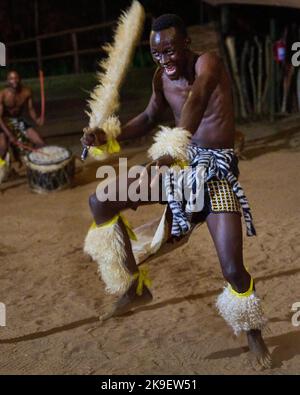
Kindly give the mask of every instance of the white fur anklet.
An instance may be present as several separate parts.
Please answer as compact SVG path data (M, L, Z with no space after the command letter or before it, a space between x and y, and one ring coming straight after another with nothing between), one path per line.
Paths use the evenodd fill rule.
M191 134L190 132L182 128L178 127L173 128L161 126L161 130L157 132L154 138L155 143L152 145L148 151L148 153L152 160L156 160L164 155L168 155L174 158L175 161L181 161L185 162L188 161L187 152L187 146L190 140Z
M113 294L122 294L126 292L130 286L134 276L130 273L125 265L126 255L123 233L118 223L119 215L117 215L110 221L99 226L93 224L89 230L84 242L84 252L91 256L98 264L98 270L106 286L106 292Z
M264 316L261 305L261 301L253 290L253 281L251 278L251 284L248 291L240 294L233 290L229 284L219 296L216 302L216 306L220 314L224 319L228 325L232 327L236 336L242 331L248 331L252 329L257 329L261 330L266 326L267 320Z

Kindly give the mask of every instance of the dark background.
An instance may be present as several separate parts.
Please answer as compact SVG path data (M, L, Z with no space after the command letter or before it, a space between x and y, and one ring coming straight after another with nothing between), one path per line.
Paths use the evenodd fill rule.
M9 43L35 37L39 35L48 34L81 27L85 27L109 21L115 21L119 16L121 11L127 8L131 4L131 0L21 0L0 0L0 41L8 44L7 57L12 60L19 59L36 58L37 50L35 41L10 46ZM245 40L252 40L255 35L261 38L269 34L269 22L271 17L276 18L276 40L281 37L286 26L290 26L287 40L289 49L292 42L299 41L300 10L279 7L234 5L230 5L230 10L227 21L222 32L225 36L229 34L235 36L238 53ZM210 7L201 0L140 0L148 14L142 39L147 42L152 18L164 13L175 13L181 16L187 25L195 25L213 22L220 26L221 7ZM100 48L106 41L110 41L112 37L112 27L84 32L77 35L78 50L88 50L92 48ZM42 56L50 56L54 54L67 52L72 50L71 35L67 35L48 38L41 41ZM71 55L61 58L44 60L42 68L47 76L74 73L74 61ZM7 68L17 68L24 77L35 77L39 68L35 59L31 61L10 63ZM97 51L80 56L80 72L90 72L95 70L98 61L101 57L101 53ZM147 45L140 47L134 59L134 67L150 67L152 62ZM0 72L0 78L5 77L3 68Z

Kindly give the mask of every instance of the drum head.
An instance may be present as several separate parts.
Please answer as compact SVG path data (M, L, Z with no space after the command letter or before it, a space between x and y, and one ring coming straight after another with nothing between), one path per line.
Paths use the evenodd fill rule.
M43 165L47 166L51 165L58 164L70 158L72 154L71 155L71 151L65 148L57 146L47 146L45 147L39 148L38 152L33 152L29 153L27 157L29 161L30 162L37 165Z

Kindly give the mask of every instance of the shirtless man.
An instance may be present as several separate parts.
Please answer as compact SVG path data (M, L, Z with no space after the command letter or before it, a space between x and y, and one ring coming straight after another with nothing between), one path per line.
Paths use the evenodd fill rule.
M25 109L27 108L30 116L35 123L39 126L43 126L43 120L37 116L33 104L32 92L31 89L22 85L20 75L15 71L10 71L7 76L7 86L4 90L0 91L0 157L4 158L10 144L15 144L19 141L24 143L29 141L37 147L45 145L43 140L34 128L27 123L22 117Z
M170 106L177 126L183 128L192 134L189 148L192 160L194 154L199 155L203 152L210 155L218 154L232 155L231 170L238 177L237 162L233 153L235 123L230 80L222 61L216 54L208 53L197 55L189 49L190 42L184 24L177 15L167 14L156 19L153 24L150 39L151 54L158 67L153 78L153 91L148 105L144 111L125 125L118 140L126 140L142 136L158 125L166 108ZM261 335L264 321L260 310L255 307L244 310L246 303L249 307L254 299L259 305L259 300L255 295L252 278L245 268L243 260L241 215L236 203L236 197L226 180L222 181L227 189L228 203L231 207L225 205L219 192L220 181L214 178L207 183L205 194L205 206L200 214L195 215L195 221L206 221L217 251L223 275L229 285L218 299L217 306L221 315L232 327L236 334L242 330L246 332L250 350L264 367L270 367L271 363L270 355ZM100 201L96 195L90 196L90 205L95 221L94 228L90 230L87 237L85 250L96 260L101 260L106 264L114 263L106 257L100 256L89 245L101 241L100 248L104 246L108 222L124 209L135 209L142 204L149 204L154 202L142 202L120 201ZM137 292L137 277L133 275L133 280L115 305L112 315L122 315L137 305L149 302L153 296L145 285L140 296ZM119 227L116 235L121 236L125 247L125 266L132 275L139 272L132 251L126 226L119 216L117 224ZM87 145L99 145L105 142L105 134L100 130L91 135L84 135L82 142ZM167 154L149 164L160 167L174 163L174 159ZM220 202L214 205L211 193L211 182L216 182L217 190L215 197ZM247 319L251 316L257 316L259 321L253 324ZM101 273L104 281L110 282L104 269ZM128 185L136 180L128 178ZM256 233L253 227L252 234ZM247 322L242 322L245 317Z

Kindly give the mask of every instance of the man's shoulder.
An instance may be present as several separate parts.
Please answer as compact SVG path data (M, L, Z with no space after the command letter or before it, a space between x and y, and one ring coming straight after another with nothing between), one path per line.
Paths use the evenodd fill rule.
M0 96L2 97L8 93L9 91L10 90L6 87L0 90Z
M10 90L6 87L1 90L0 91L0 100L3 104L3 101L7 98L9 98L11 94Z
M162 83L163 69L161 67L157 67L154 73L152 81L153 83L153 87L157 89L162 89L163 85Z
M25 96L28 97L30 97L32 94L32 89L30 87L22 85L22 88L20 93Z
M220 56L217 52L211 51L200 53L197 60L195 64L195 70L197 75L201 74L204 70L211 71L217 69L215 68L220 69L222 66L222 60Z

